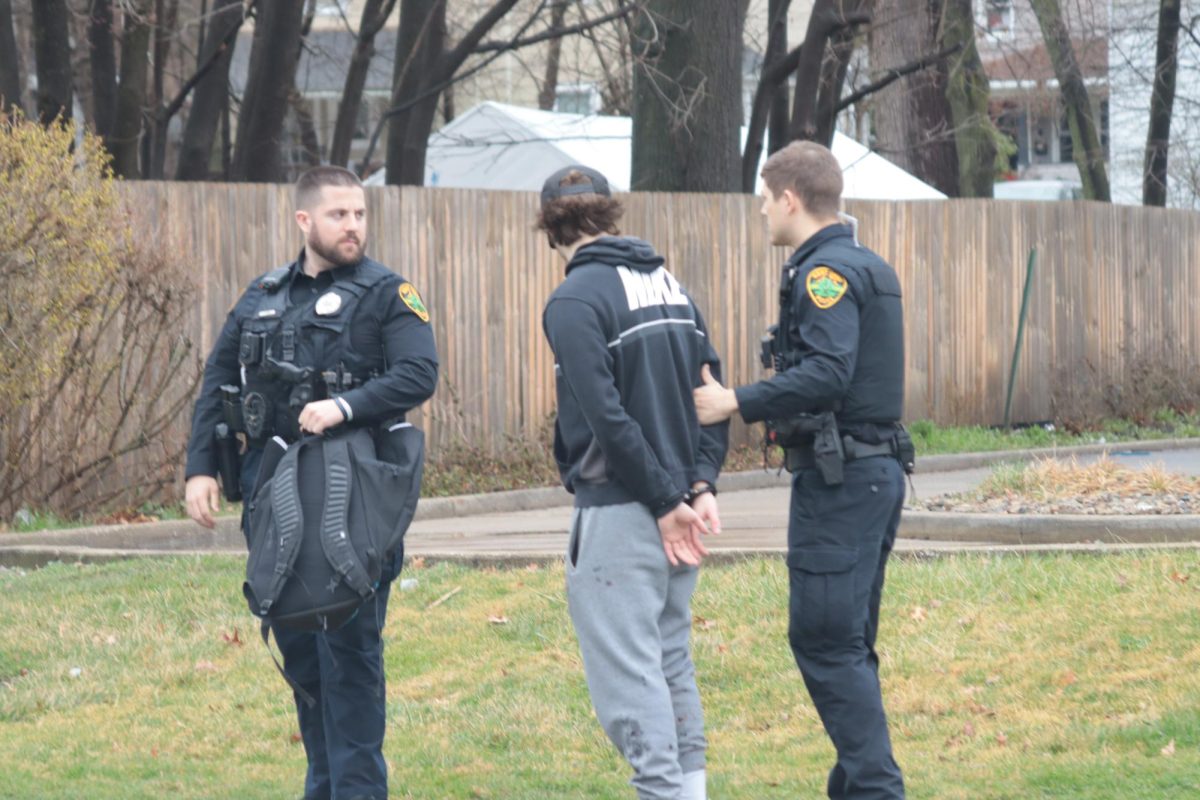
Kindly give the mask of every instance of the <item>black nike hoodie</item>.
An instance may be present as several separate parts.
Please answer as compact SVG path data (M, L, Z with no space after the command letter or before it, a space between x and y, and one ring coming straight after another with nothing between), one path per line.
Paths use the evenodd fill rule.
M576 507L641 502L658 518L673 509L693 482L703 479L715 483L728 446L728 423L700 427L691 393L701 382L701 366L706 363L719 381L720 363L700 312L649 244L637 238L606 236L579 248L566 267L566 278L548 300L543 315L543 328L554 354L558 405L554 450L565 488L574 494Z

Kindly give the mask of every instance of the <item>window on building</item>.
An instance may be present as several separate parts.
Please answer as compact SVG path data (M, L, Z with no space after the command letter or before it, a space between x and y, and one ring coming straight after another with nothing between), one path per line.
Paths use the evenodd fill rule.
M983 0L983 20L984 26L988 33L996 34L1009 33L1013 31L1014 11L1012 0Z
M584 114L584 115L597 113L601 107L601 98L595 84L561 84L556 87L556 95L554 107L555 111L565 113Z

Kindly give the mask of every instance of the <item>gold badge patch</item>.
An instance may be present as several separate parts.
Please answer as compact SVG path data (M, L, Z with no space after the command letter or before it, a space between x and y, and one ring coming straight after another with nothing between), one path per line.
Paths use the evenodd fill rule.
M420 296L415 288L411 283L405 282L399 286L399 295L402 301L423 321L429 323L429 313Z
M809 273L806 282L806 286L808 294L813 303L820 309L827 309L835 305L844 295L848 287L846 279L837 272L826 266L818 266Z

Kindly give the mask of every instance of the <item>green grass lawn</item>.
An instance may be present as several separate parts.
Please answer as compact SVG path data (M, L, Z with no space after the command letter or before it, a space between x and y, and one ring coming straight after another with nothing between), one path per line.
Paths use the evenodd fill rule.
M1082 800L1172 800L1200 796L1200 553L1180 551L1144 555L1013 557L957 556L928 561L895 560L889 577L880 642L882 675L896 750L914 799L1078 798ZM53 565L27 574L0 572L0 798L293 798L299 796L304 764L288 690L269 661L240 595L241 562L230 557L130 561L99 566ZM394 592L387 626L388 736L385 747L395 798L445 798L630 798L626 771L593 718L563 600L561 568L475 570L444 564L404 572L420 581L414 591ZM786 569L776 559L705 568L695 600L695 657L708 720L710 788L713 798L819 798L832 753L788 653L785 634ZM429 604L458 587L461 591L436 608Z

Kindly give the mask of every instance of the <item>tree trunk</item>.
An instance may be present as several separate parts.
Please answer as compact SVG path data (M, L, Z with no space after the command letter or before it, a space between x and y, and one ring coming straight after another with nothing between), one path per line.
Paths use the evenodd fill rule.
M649 0L646 12L654 17L657 39L644 16L640 22L642 47L635 51L631 185L632 190L730 192L742 189L740 153L742 33L749 0Z
M238 120L232 169L234 180L256 182L278 182L284 178L281 144L289 97L293 86L301 37L306 0L277 0L260 4L256 22L246 87Z
M1177 51L1181 20L1181 0L1161 0L1157 36L1155 77L1152 90L1143 182L1143 203L1148 206L1165 206L1167 201L1168 155L1172 117L1178 67Z
M89 51L92 84L93 116L96 132L106 143L111 136L115 127L117 88L114 20L111 0L92 0L88 22Z
M170 55L172 40L175 35L180 0L156 0L153 73L153 93L151 105L155 112L149 123L148 159L143 164L143 176L150 179L162 179L164 174L168 135L167 130L173 113L168 113L166 108L165 87L166 68Z
M33 22L37 71L37 109L40 122L45 126L61 116L66 121L71 120L73 100L68 21L68 12L65 0L37 0L33 4Z
M960 195L958 162L951 104L948 100L944 69L939 67L917 71L899 79L878 93L873 102L873 115L876 149L893 163L950 196ZM876 24L871 31L870 52L872 73L877 74L897 65L906 63L936 48L943 0L877 0L875 11Z
M975 23L971 0L944 0L943 15L939 40L940 47L961 46L961 50L949 58L945 92L951 108L957 158L959 194L964 197L992 197L995 178L998 133L989 115L990 85L975 43Z
M817 101L816 132L817 140L830 147L836 129L837 115L842 91L855 46L855 33L851 27L844 27L830 37L830 51L822 65Z
M300 133L302 148L302 159L307 167L314 167L321 164L321 151L319 139L314 123L311 102L294 86L290 96L291 109L295 116Z
M21 107L21 92L20 65L14 31L11 0L0 0L0 113L9 113Z
M556 101L559 69L561 57L561 38L555 38L550 41L548 48L543 82L538 97L538 109L549 111L553 109ZM567 7L567 0L556 0L552 8L550 25L551 29L561 28L564 24Z
M770 0L768 14L768 44L752 104L750 119L747 123L747 136L742 157L742 192L753 193L758 178L758 165L762 155L764 133L769 132L771 152L786 144L786 133L788 108L787 75L783 73L782 63L787 59L787 11L791 0Z
M424 89L438 80L440 60L444 52L446 35L446 9L444 0L402 0L393 79L393 105L408 98L416 97ZM438 98L433 96L392 117L389 123L386 163L386 183L392 184L422 185L424 180L425 148L419 138L419 132L427 126L431 130ZM408 131L411 126L418 134L410 137Z
M375 53L374 40L395 7L396 0L367 0L362 13L359 32L348 69L341 100L339 104L329 155L329 163L348 167L352 142L357 124L371 61Z
M151 0L140 0L133 8L126 10L122 40L120 78L117 96L116 119L109 149L112 154L114 173L125 178L139 177L139 137L142 130L149 56L149 47L152 30L149 19Z
M213 65L195 87L190 111L184 130L176 173L176 180L208 180L214 143L222 116L227 113L229 71L238 32L244 21L242 0L215 0L199 63L206 64L216 56Z
M1067 115L1073 146L1075 160L1080 172L1085 198L1110 202L1111 194L1103 152L1092 107L1058 0L1031 0L1060 87Z
M768 153L772 154L788 144L788 132L790 101L786 76L782 81L778 82L770 94L769 116L767 132L768 140ZM777 21L769 32L768 52L774 52L777 59L784 59L787 52L788 36L788 16L791 0L768 0L768 19Z

